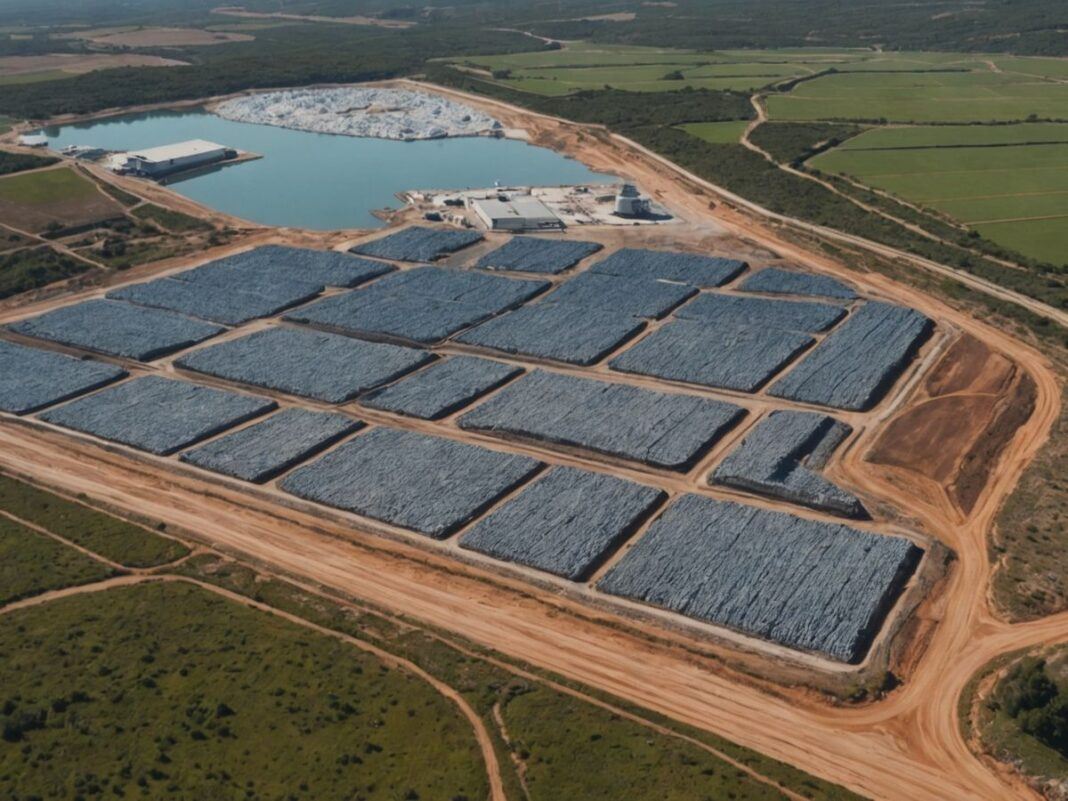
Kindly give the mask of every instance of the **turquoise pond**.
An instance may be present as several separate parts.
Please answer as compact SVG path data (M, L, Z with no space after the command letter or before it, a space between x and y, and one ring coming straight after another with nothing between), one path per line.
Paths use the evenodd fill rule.
M313 133L225 120L202 110L131 115L43 130L54 150L73 144L95 146L117 151L140 149L201 138L262 155L262 159L220 168L170 183L169 188L209 207L256 223L321 230L376 227L383 225L371 211L400 204L394 193L414 189L461 189L493 186L496 180L503 185L551 185L613 182L615 177L592 172L582 164L552 151L514 140L475 137L409 142Z

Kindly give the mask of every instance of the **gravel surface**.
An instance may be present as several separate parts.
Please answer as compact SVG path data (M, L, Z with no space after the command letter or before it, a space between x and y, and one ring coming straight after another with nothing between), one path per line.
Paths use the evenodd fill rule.
M509 270L545 274L559 274L572 267L583 259L602 249L600 243L570 240L552 239L526 236L514 236L504 245L480 258L476 264L477 268L489 270Z
M746 278L739 288L745 291L767 293L822 297L846 300L853 300L859 296L851 286L829 276L800 272L773 267L768 267Z
M565 303L584 307L601 309L646 318L660 318L697 293L698 289L686 285L656 280L623 278L610 275L586 272L567 281L544 298L543 303Z
M625 248L615 252L605 259L596 263L590 268L592 272L630 278L660 279L678 282L701 288L711 288L721 286L743 272L747 266L745 262L739 260L668 251Z
M370 393L360 400L361 405L430 420L443 417L465 406L523 372L521 368L475 357L459 356L446 359L388 386Z
M748 297L710 293L703 293L677 311L676 316L683 319L691 319L717 325L761 328L765 327L798 332L819 332L831 327L845 316L846 311L843 307L824 303L804 302Z
M420 226L411 226L383 237L354 246L351 251L357 254L398 261L415 262L429 262L439 259L482 240L482 234L471 230L433 228Z

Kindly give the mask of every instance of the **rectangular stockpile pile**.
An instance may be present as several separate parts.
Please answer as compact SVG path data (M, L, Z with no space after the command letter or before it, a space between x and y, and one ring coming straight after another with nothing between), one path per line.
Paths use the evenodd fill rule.
M548 282L520 280L474 272L433 267L422 267L386 276L367 288L324 299L288 315L288 319L358 336L383 337L433 345L458 331L523 302L548 287Z
M165 310L149 309L119 301L96 299L53 310L42 315L13 323L8 328L21 334L112 355L143 361L148 361L201 342L224 331L223 327Z
M206 320L232 326L240 325L254 319L273 315L293 306L316 297L323 289L323 285L291 281L278 281L254 283L252 279L242 279L242 283L232 286L210 281L189 281L171 277L164 277L145 283L128 285L107 292L106 298L126 301L147 307L170 310Z
M744 410L725 402L677 394L668 394L617 384L539 371L535 371L511 384L485 403L460 418L459 424L464 429L580 448L669 469L681 470L691 465L715 442L744 416Z
M262 421L209 442L181 455L181 460L216 472L257 483L264 482L325 449L362 426L361 422L343 415L292 408L281 411Z
M840 306L814 302L803 302L710 293L704 293L677 311L676 317L701 321L710 324L737 327L773 328L786 331L809 332L820 332L832 326L845 316L845 309Z
M639 317L659 319L699 291L695 287L656 280L624 278L616 276L586 272L567 281L545 297L542 303L565 303L583 307L609 310Z
M461 546L499 559L535 568L575 581L588 576L621 541L633 532L666 495L663 491L616 478L572 468L558 466L473 526L460 540Z
M125 376L127 371L115 366L24 346L0 340L0 411L18 414L26 414L101 387Z
M541 463L530 458L492 451L476 446L416 433L379 428L345 443L313 463L286 476L281 483L282 489L296 496L415 531L437 539L443 539L478 515L499 498L540 469Z
M520 308L484 323L456 338L458 342L510 353L586 366L596 363L639 333L645 326L644 321L623 312L562 304L539 303Z
M764 293L822 297L845 300L854 300L859 296L851 286L829 276L800 272L773 267L768 267L750 276L738 287L743 291Z
M388 386L370 393L359 401L362 405L428 420L439 419L469 404L522 372L521 368L479 358L458 356L449 358Z
M174 276L189 281L222 280L229 276L244 281L253 280L257 282L296 281L326 286L351 288L396 269L391 265L336 251L325 251L277 245L267 245L225 257Z
M235 393L156 376L145 376L118 385L43 413L40 417L48 422L161 455L172 453L274 409L277 405L269 399Z
M395 345L360 341L349 337L304 329L274 327L197 351L177 360L176 366L218 377L332 403L341 403L351 399L361 392L388 382L433 360L433 354Z
M369 242L359 244L351 248L351 252L371 257L410 262L427 262L436 260L482 240L482 235L476 231L452 229L441 229L417 226L412 226L394 233Z
M880 302L868 302L828 336L790 372L769 389L769 394L793 400L852 410L866 410L880 400L901 374L933 329L933 321L915 310Z
M619 250L590 268L591 272L635 279L661 279L703 288L719 287L727 283L745 270L748 265L743 261L732 259L677 252L626 248Z
M607 593L644 602L793 648L817 652L845 662L860 662L900 591L918 563L923 552L903 537L878 535L842 525L804 519L788 514L688 494L668 508L597 585Z
M591 242L522 236L515 236L504 245L480 258L476 264L477 268L489 270L507 270L545 274L559 274L572 267L584 258L598 251L603 247L599 243Z
M769 380L797 355L812 344L813 339L805 334L768 327L719 325L697 320L676 320L657 330L611 361L609 366L616 371L645 375L706 386L753 392Z
M831 455L851 431L851 427L827 415L795 411L773 411L758 424L712 473L711 479L716 483L756 492L832 513L855 518L868 516L865 509L857 497L823 477L820 472Z

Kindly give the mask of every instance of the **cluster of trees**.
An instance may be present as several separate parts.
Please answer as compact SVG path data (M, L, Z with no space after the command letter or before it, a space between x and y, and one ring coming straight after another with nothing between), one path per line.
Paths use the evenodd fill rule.
M1068 690L1059 686L1048 674L1046 660L1032 657L1023 660L1014 666L999 684L989 702L993 709L1002 711L1016 721L1022 731L1068 758Z

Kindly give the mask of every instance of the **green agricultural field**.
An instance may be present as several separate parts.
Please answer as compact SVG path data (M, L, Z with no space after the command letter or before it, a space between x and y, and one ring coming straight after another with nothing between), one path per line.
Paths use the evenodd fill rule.
M122 208L113 200L99 191L94 183L69 167L0 177L0 218L14 227L37 232L56 227L61 228L88 224L122 216Z
M962 122L1023 121L1030 118L1068 120L1068 84L1038 77L995 72L985 65L983 69L965 72L884 73L856 72L832 74L798 84L789 93L769 95L768 114L775 120L884 120L904 122Z
M0 605L65 587L89 583L110 577L114 571L101 563L53 539L0 516Z
M968 224L986 238L1035 259L1056 264L1068 264L1068 124L1023 124L996 126L889 127L868 131L809 161L811 167L847 175L873 187L882 189Z
M32 72L15 74L11 75L0 75L0 85L11 85L35 83L65 79L73 77L72 73L61 70L43 70Z
M72 798L325 799L364 799L368 801L484 799L488 793L486 770L471 727L456 707L425 682L347 644L187 584L154 583L62 599L9 614L0 630L0 723L6 743L0 751L0 790L6 798Z
M148 531L131 523L63 498L12 478L0 475L0 509L20 519L36 525L114 562L130 567L150 567L171 562L187 554L189 550L181 543Z
M738 143L748 124L746 121L726 121L724 122L698 123L688 124L681 126L682 130L707 142L715 144L733 144Z

